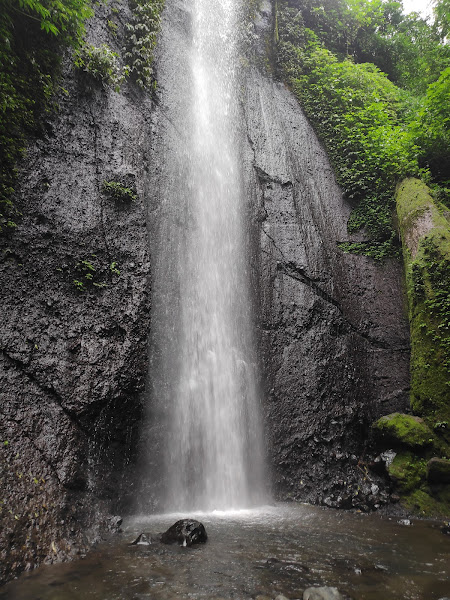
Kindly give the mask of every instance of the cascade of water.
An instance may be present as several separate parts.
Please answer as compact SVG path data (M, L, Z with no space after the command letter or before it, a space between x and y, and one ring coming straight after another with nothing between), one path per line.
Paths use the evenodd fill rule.
M177 154L177 167L166 165L168 171L184 178L178 197L169 199L182 205L183 222L178 218L165 227L165 235L172 240L176 238L176 250L160 250L159 265L164 263L163 253L171 252L161 277L177 280L172 289L177 291L176 316L166 307L174 302L168 298L166 287L155 282L155 295L159 287L165 291L166 299L157 298L154 319L161 322L155 327L171 338L170 347L159 351L159 387L154 394L165 407L168 423L165 439L165 469L169 479L164 508L168 510L207 510L245 507L262 501L262 471L261 432L251 339L250 315L243 219L245 211L239 160L237 57L236 49L238 0L193 0L192 44L189 50L191 92L179 99L185 122L181 123L184 147Z

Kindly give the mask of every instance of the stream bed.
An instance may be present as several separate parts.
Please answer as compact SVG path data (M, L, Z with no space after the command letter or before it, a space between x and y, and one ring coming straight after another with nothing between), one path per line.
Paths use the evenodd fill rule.
M316 585L334 586L353 600L436 600L450 595L450 536L441 532L442 523L415 520L409 525L402 524L398 518L349 513L301 504L280 504L255 510L189 515L172 514L128 519L124 524L122 533L111 541L98 546L85 558L71 563L46 566L24 575L0 590L0 600L114 600L231 599L248 600L260 597L269 600L282 593L290 600L301 599L305 588ZM164 531L177 520L188 516L201 520L207 529L208 543L194 547L166 546L158 542L147 545L128 545L140 532L147 532L153 535Z

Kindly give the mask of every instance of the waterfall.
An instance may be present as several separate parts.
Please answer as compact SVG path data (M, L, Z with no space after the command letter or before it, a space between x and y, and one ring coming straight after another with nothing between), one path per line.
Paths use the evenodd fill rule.
M191 25L185 46L179 56L180 80L162 74L162 94L167 100L160 152L165 158L161 163L159 209L161 213L156 245L151 373L153 384L154 417L167 422L163 437L163 461L167 487L163 504L164 510L222 510L255 505L263 500L263 455L256 368L252 343L247 246L245 236L246 207L241 172L237 34L238 28L239 0L193 0L191 7ZM174 146L174 128L177 136L176 150Z

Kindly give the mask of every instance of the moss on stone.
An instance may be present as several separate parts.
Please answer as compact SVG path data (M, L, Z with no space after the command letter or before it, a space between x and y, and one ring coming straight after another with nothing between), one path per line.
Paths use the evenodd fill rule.
M404 446L411 448L423 448L433 445L436 439L434 434L427 426L421 418L400 413L395 413L381 417L378 421L373 424L373 428L378 435L390 445L395 447Z
M450 503L450 486L447 485L438 490L433 492L426 486L420 489L415 490L403 498L402 503L403 505L414 513L421 516L434 517L439 517L448 518Z
M411 336L411 406L414 411L423 417L427 423L446 444L450 444L450 240L450 225L444 215L443 207L434 202L429 189L424 183L416 179L411 178L403 181L397 190L396 197L400 231L402 239L406 276Z
M415 490L425 481L426 475L426 461L419 458L411 452L406 451L398 453L388 468L389 474L397 486L401 494L406 494Z

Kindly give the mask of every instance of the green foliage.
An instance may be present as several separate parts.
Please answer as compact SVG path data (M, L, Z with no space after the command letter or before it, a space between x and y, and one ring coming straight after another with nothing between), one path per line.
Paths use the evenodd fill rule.
M114 37L117 36L118 26L114 21L110 20L108 20L107 23L108 28L111 32Z
M137 196L133 189L124 185L119 181L108 181L104 180L102 186L102 191L109 197L115 200L123 203L127 203L132 202L137 200Z
M7 13L11 14L17 12L31 20L39 21L41 29L46 32L60 37L61 42L77 46L80 42L84 33L84 21L94 15L88 0L2 0L2 4Z
M435 178L441 182L441 187L450 187L450 66L443 71L438 80L429 86L425 97L416 117L411 126L416 143L420 147L419 158L421 164L431 170Z
M75 264L75 268L71 272L71 283L78 292L85 292L97 290L108 287L109 283L113 282L115 277L121 276L117 261L105 264L96 254L92 254L87 257L81 259Z
M154 51L161 22L161 13L164 6L164 0L134 0L133 13L132 21L126 25L128 33L124 57L126 62L126 73L135 79L139 86L144 89L151 90L155 89L155 82L152 65Z
M114 261L110 265L110 269L111 273L117 275L117 276L120 275L120 270L117 268L118 264L118 263Z
M40 132L43 118L52 108L52 98L58 76L61 52L64 46L71 45L75 47L80 43L84 30L84 20L91 15L92 11L87 0L47 0L43 1L31 0L0 0L0 202L0 233L16 227L16 221L20 214L13 202L14 190L17 178L16 165L24 152L27 138Z
M434 4L435 26L437 32L442 40L448 38L450 31L450 0L435 0Z
M118 54L112 51L107 44L102 44L99 48L89 44L85 44L75 52L75 66L79 69L90 74L95 79L102 82L104 85L113 87L118 91L123 78L117 62Z
M417 172L416 151L410 134L400 121L401 96L397 88L373 64L355 64L348 60L340 61L327 50L317 45L314 49L310 44L309 54L304 57L301 69L296 77L291 78L293 89L327 149L339 182L348 198L358 205L348 223L349 233L364 228L371 240L342 248L361 252L380 258L396 251L396 235L392 225L393 195L397 181L407 175Z
M278 22L286 20L282 13L288 11L288 20L301 20L303 27L313 30L319 42L341 59L349 56L356 62L370 62L376 64L396 84L416 93L424 93L428 84L436 80L442 70L450 65L450 47L442 43L445 37L438 25L432 27L416 13L403 15L401 2L389 0L350 0L346 2L339 0L288 0L280 4L281 9L277 17ZM441 0L437 4L441 5L440 14L448 20L448 13L445 8L448 4L448 0Z
M345 3L340 0L315 1L286 0L278 3L277 21L278 35L278 69L281 76L289 83L326 148L343 191L354 206L348 225L349 234L363 228L369 238L362 242L342 242L339 246L343 251L368 255L378 260L398 254L399 247L392 219L394 208L394 192L397 182L408 176L426 173L437 195L445 202L449 191L448 167L450 163L449 108L449 68L439 77L439 69L450 61L450 49L441 43L435 31L416 15L403 16L398 2L354 0ZM428 82L439 79L430 85L424 98L415 96L400 89L374 64L354 62L360 58L370 56L380 63L380 43L383 47L389 72L410 89L426 90ZM413 33L414 42L401 49L399 39L408 40Z
M343 252L360 255L367 256L373 259L377 262L382 262L389 257L398 257L400 254L400 250L397 238L394 234L390 239L383 241L378 241L372 240L360 242L342 242L338 243L338 246Z
M425 20L415 13L404 17L397 26L389 28L384 39L385 56L381 65L397 85L408 90L417 95L425 94L428 85L434 82L439 76L442 70L450 65L450 46L441 43L441 38L434 28L429 26ZM378 60L375 55L374 60Z

